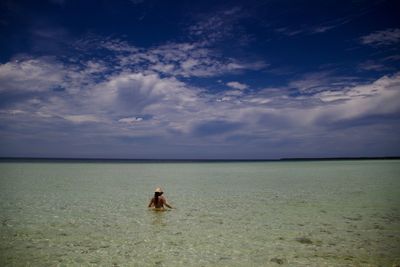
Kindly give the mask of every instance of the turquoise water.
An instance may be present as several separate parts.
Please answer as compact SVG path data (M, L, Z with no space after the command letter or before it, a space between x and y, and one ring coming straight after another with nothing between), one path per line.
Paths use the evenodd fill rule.
M1 221L0 262L2 266L78 266L83 265L126 266L391 266L400 262L400 160L378 160L372 161L259 162L230 163L0 163L0 217ZM176 209L166 212L152 212L146 208L155 187L161 185L164 189L166 198Z

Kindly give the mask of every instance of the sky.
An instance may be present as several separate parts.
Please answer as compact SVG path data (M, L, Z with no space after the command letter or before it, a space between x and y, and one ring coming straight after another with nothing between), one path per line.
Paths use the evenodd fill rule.
M379 0L313 1L297 0L193 1L133 0L100 0L96 1L60 0L36 1L2 0L0 4L0 157L59 157L157 159L269 159L309 157L365 157L400 156L400 37L399 2Z

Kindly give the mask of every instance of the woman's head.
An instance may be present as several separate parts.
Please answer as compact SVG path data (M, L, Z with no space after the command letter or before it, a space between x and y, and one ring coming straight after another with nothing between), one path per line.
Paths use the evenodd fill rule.
M157 187L155 190L155 197L158 197L162 195L163 193L163 189L162 191L161 187Z
M161 188L161 187L157 187L154 192L157 193L161 193L162 195L163 191Z

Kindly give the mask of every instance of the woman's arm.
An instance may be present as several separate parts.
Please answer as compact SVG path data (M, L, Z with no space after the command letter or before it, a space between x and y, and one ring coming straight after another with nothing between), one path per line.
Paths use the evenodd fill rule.
M168 207L168 208L173 209L173 207L169 205L164 197L162 197L163 204Z
M148 206L150 208L154 203L154 198L152 198Z

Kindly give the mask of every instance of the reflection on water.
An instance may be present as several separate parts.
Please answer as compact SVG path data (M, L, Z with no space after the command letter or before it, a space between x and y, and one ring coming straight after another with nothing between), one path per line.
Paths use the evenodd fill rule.
M400 166L399 161L332 161L328 162L314 162L163 164L0 163L0 262L5 266L88 265L123 266L129 265L146 266L388 266L399 264L400 238ZM146 209L155 185L163 185L169 202L177 209L165 212L156 212Z

